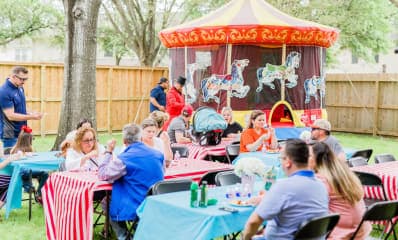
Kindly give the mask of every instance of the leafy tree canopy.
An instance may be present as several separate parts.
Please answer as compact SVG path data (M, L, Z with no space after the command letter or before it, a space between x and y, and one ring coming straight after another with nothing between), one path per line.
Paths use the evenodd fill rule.
M331 50L333 53L340 49L349 49L355 55L371 62L376 54L387 52L391 47L393 42L392 35L394 23L398 18L398 9L394 4L394 0L389 1L387 0L327 0L267 0L272 4L279 9L293 16L335 27L340 30L340 37L338 42Z
M57 12L50 4L46 4L39 0L22 0L4 1L0 1L0 45L5 45L16 39L26 36L31 36L40 30L52 27L57 21Z

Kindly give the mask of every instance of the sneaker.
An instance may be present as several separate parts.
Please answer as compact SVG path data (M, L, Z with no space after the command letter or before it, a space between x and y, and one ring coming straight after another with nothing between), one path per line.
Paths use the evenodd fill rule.
M37 193L37 191L34 196L35 200L38 204L43 205L43 201L41 195L40 197Z

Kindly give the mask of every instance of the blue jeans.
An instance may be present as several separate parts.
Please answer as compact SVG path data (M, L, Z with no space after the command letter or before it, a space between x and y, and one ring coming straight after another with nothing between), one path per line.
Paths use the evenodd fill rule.
M39 184L37 191L38 196L41 196L41 190L46 181L48 177L48 173L44 171L34 170L32 170L32 178L36 178L38 180ZM23 168L22 170L21 168L21 176L23 183L23 187L25 192L29 192L29 190L33 188L33 185L29 178L29 175L30 169Z
M127 239L128 231L127 226L125 221L118 221L120 222L110 220L110 224L115 233L118 240L123 240ZM131 235L129 239L132 240L133 238Z
M5 148L13 147L16 143L17 142L17 138L2 138L3 146Z

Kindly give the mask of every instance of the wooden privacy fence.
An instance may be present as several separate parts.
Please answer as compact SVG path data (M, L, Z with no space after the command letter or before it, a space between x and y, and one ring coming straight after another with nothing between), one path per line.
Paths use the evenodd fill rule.
M124 124L135 121L139 123L148 116L149 110L149 95L151 90L162 76L168 76L168 68L121 67L111 66L97 66L96 78L97 82L96 88L97 108L97 127L98 131L105 132L120 131ZM24 85L26 96L28 109L42 112L46 114L41 121L29 121L29 125L34 129L34 133L42 135L57 133L61 108L63 81L63 64L25 63L0 63L0 69L1 85L10 73L13 66L20 65L27 67L29 71L29 79Z
M376 135L398 136L398 74L328 74L326 84L326 108L328 113L328 117L332 125L332 130L339 131L361 133L369 133Z
M327 74L327 81L326 106L333 131L339 131L361 133L368 133L376 135L398 136L398 74ZM149 113L149 92L156 84L160 77L168 75L168 68L160 68L125 67L105 66L97 66L97 84L96 88L97 100L97 125L98 131L105 132L120 131L124 124L135 121L139 124ZM28 109L47 113L41 121L30 121L29 123L33 128L35 134L45 135L57 133L61 106L63 79L63 64L25 63L0 63L0 70L1 84L10 73L11 68L16 65L23 65L29 69L29 79L25 84L25 88Z

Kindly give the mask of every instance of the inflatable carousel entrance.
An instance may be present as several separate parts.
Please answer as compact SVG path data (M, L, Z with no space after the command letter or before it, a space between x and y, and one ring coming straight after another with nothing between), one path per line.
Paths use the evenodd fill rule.
M196 108L200 106L211 106L219 112L223 106L230 106L234 110L235 118L243 124L245 115L255 109L263 110L267 116L268 123L274 127L302 127L310 125L315 119L327 117L324 102L326 93L324 64L325 60L325 49L333 44L338 36L338 30L327 26L289 16L262 0L233 0L227 4L203 17L181 25L163 30L159 34L160 40L169 50L171 62L170 67L170 78L174 79L183 74L188 78L185 90L186 100Z

